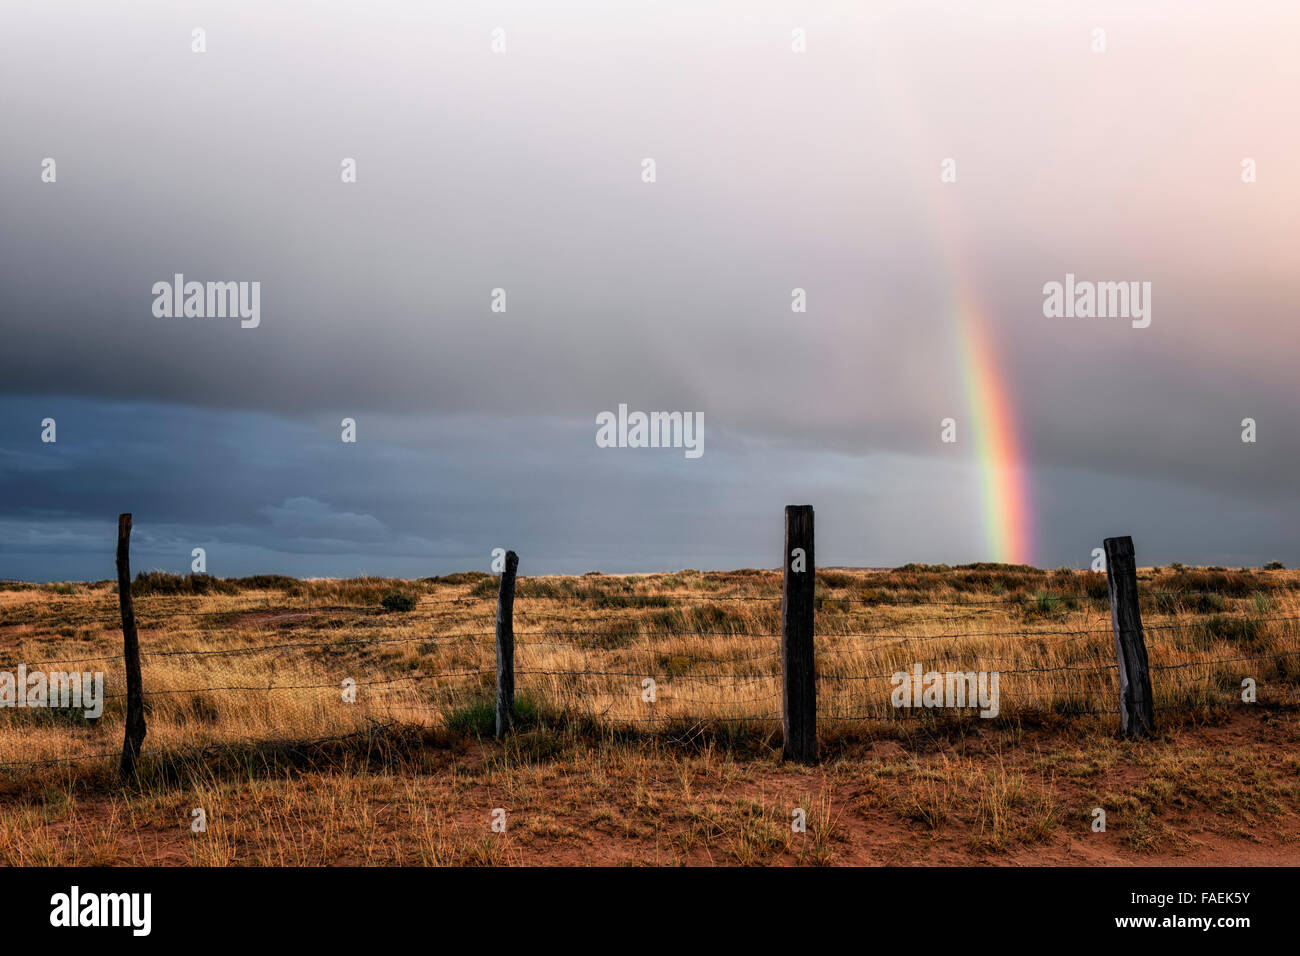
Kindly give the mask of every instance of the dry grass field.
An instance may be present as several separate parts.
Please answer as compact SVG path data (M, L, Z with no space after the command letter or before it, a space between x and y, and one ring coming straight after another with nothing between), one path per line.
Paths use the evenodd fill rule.
M774 571L520 578L515 608L518 731L504 743L491 740L496 579L476 572L415 581L140 576L134 587L149 727L140 777L125 787L115 779L125 704L116 584L0 585L0 669L104 671L108 699L100 720L51 709L0 709L0 862L8 864L565 864L1300 862L1300 573L1175 567L1138 571L1157 704L1158 738L1135 744L1118 739L1116 674L1104 574L979 565L818 571L817 652L821 764L807 768L780 763L779 573ZM993 719L949 711L899 711L890 705L890 675L918 663L926 670L999 671L1001 712ZM1244 678L1256 681L1258 701L1241 702ZM1107 811L1106 833L1090 828L1097 806ZM195 807L207 816L204 833L190 829ZM795 808L804 810L806 833L790 827ZM496 808L505 810L505 833L490 826ZM344 679L356 681L356 702L344 701ZM655 701L642 699L646 678L655 681Z

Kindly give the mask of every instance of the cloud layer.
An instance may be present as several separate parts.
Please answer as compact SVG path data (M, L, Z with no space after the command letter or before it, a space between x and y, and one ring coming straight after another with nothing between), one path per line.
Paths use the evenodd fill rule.
M1230 16L1227 4L810 4L579 4L559 10L464 4L229 4L185 12L155 1L112 12L90 3L42 5L10 13L0 45L3 210L0 271L3 576L103 577L77 558L121 509L158 534L155 561L176 568L191 539L220 540L240 571L427 573L483 564L495 545L548 557L534 571L771 564L782 504L808 499L826 517L824 559L873 565L986 557L975 443L955 311L978 305L1029 456L1040 564L1080 564L1104 534L1133 532L1152 559L1235 563L1299 559L1295 377L1300 128L1294 118L1296 9L1278 2ZM618 405L705 413L705 458L594 449L594 415ZM1065 276L1153 283L1153 324L1141 331L1115 319L1044 319L1041 287ZM261 281L262 323L153 317L151 285L178 272L194 279ZM41 418L58 418L58 446L39 443ZM337 441L343 416L359 420L358 445ZM941 418L958 419L958 446L939 443ZM808 53L790 53L791 28L808 30ZM1242 157L1257 160L1259 182L1240 182ZM57 159L57 183L40 182L41 158ZM790 312L792 288L807 289L808 313ZM358 182L340 183L342 158L357 159ZM1259 442L1240 442L1242 418L1258 421ZM207 29L207 53L189 51L193 27ZM492 289L507 289L507 312L489 310ZM507 53L489 51L494 27L506 30ZM1106 28L1107 52L1091 52L1091 30ZM657 182L640 181L642 158L656 159ZM939 181L944 158L956 158L957 182Z

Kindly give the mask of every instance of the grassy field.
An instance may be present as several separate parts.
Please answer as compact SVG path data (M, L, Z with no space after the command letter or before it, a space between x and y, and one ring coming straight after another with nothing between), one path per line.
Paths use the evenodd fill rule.
M1160 736L1142 744L1118 740L1117 687L1104 574L982 566L818 571L817 650L821 765L807 769L780 763L779 572L757 571L520 579L516 602L518 733L502 745L491 739L496 578L476 573L413 581L139 576L135 588L149 728L140 778L125 787L115 777L124 711L120 624L115 584L0 585L0 669L103 671L108 699L101 719L47 709L0 709L0 863L386 864L619 863L1300 862L1300 619L1300 574L1283 570L1141 569L1139 576ZM994 720L950 711L899 711L890 705L890 675L918 663L926 670L999 671L1001 712ZM1244 677L1257 682L1257 703L1240 701ZM1091 828L1098 806L1107 813L1106 833ZM206 814L206 831L190 829L196 807ZM356 702L344 701L344 680L356 681ZM505 810L505 833L490 826L497 808ZM807 821L803 833L790 827L796 808ZM655 682L655 701L642 699L647 678Z

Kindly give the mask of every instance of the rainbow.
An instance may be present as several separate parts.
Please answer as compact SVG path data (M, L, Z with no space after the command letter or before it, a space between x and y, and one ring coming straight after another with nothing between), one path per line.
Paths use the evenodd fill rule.
M973 426L981 477L981 498L986 541L992 561L1032 564L1034 546L1031 513L1031 492L1025 460L1019 442L1015 410L988 336L985 317L970 295L964 293L955 300L956 325L962 362L963 379Z
M935 165L917 165L917 187L933 215L941 260L949 267L951 306L970 418L964 433L975 435L981 485L980 502L989 561L1033 564L1032 498L1027 462L1020 445L1014 403L998 364L990 335L988 317L978 304L977 285L968 279L964 251L971 248L949 203L951 185L938 184L939 158L948 155L921 121L930 114L916 99L907 81L912 64L892 58L886 45L872 61L878 88L891 90L893 108L890 114L896 125L895 138L901 140L906 154L931 158Z

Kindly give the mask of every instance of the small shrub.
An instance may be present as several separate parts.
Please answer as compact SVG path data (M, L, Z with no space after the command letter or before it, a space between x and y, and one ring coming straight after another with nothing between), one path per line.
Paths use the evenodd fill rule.
M635 595L625 597L620 601L602 605L612 607L658 608L673 606L674 600L667 595Z
M381 603L385 610L392 612L408 612L413 610L417 603L415 597L399 591L392 591L383 596Z
M1044 615L1050 614L1058 608L1060 600L1058 596L1049 592L1040 591L1035 594L1032 599L1037 613Z
M494 576L487 576L477 581L470 590L470 596L480 598L498 595L500 587L498 578ZM518 589L521 596L534 596L538 597L549 596L536 593L536 590L523 588Z
M687 631L687 623L683 611L678 607L654 612L649 619L654 628L669 633L681 633Z
M1252 649L1260 644L1261 632L1261 624L1257 619L1216 616L1205 621L1205 628L1208 637L1241 646L1246 649Z
M158 570L138 573L132 584L132 594L137 595L175 595L238 594L239 588L235 582L218 578L205 574L178 575Z
M454 710L446 716L446 726L451 732L479 736L493 736L495 732L496 707L494 698L481 698ZM537 705L526 695L516 695L514 703L514 731L521 731L539 726L541 719L541 713Z
M596 623L592 633L581 635L577 640L578 645L582 647L610 650L626 646L632 642L639 632L639 625L637 621L624 618L617 618Z
M1109 594L1109 588L1107 574L1103 573L1091 573L1084 575L1082 581L1085 594L1088 598L1097 601L1108 600Z
M234 583L241 589L250 590L282 590L295 593L302 591L300 582L295 578L278 574L259 574L235 579Z
M1181 600L1177 594L1166 592L1159 592L1154 597L1155 607L1158 613L1168 615L1176 615L1180 612Z
M440 576L426 577L419 579L422 583L437 585L443 585L456 586L468 584L477 584L486 579L496 581L495 577L484 572L475 571L473 572L458 572Z
M1271 561L1265 565L1263 569L1271 571L1276 570L1285 570L1285 566L1279 561Z
M661 671L668 677L677 677L689 674L696 662L690 657L678 654L665 654L656 655L656 668Z
M446 716L446 727L453 732L471 734L480 736L491 735L495 733L495 702L491 700L479 700L456 709Z
M1071 595L1063 595L1047 591L1040 590L1024 598L1023 613L1026 618L1051 616L1059 611L1066 611L1077 610L1080 605L1078 597Z
M855 576L847 572L833 571L819 571L816 575L818 582L823 584L826 588L835 589L847 588L856 583Z
M1203 614L1208 614L1217 613L1223 610L1224 604L1224 599L1222 595L1212 592L1208 592L1198 596L1195 603L1195 612Z

